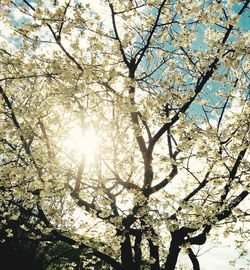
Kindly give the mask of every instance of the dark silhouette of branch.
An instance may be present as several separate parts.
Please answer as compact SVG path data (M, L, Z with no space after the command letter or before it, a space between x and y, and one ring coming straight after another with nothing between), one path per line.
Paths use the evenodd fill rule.
M31 155L31 152L28 144L21 131L21 128L19 123L14 112L12 105L8 97L4 91L1 85L0 86L0 93L2 97L10 111L11 115L11 119L12 119L14 126L15 124L16 129L20 131L20 139L24 147L25 151L28 155Z
M199 262L196 255L194 253L192 249L190 248L188 248L188 255L193 265L193 270L200 270L200 267Z

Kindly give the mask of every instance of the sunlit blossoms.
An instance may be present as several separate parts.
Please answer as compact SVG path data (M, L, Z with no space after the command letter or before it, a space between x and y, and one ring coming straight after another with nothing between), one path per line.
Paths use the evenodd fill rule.
M247 269L247 261L239 261L247 256L249 248L249 193L250 189L249 138L250 113L249 82L249 1L231 1L101 0L97 1L77 0L53 0L39 1L17 0L13 1L1 1L0 6L0 175L0 258L11 263L15 257L22 269L93 269L142 270L205 269L202 260L208 244L214 246L227 240L239 255L224 263Z

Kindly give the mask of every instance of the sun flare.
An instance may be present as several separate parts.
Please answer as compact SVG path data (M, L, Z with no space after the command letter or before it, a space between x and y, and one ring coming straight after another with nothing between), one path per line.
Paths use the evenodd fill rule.
M77 159L82 159L80 158L84 157L87 164L91 164L94 163L97 155L98 145L99 143L98 138L94 129L92 128L82 129L80 126L76 126L71 128L67 134L62 142L62 146L64 151L72 156Z

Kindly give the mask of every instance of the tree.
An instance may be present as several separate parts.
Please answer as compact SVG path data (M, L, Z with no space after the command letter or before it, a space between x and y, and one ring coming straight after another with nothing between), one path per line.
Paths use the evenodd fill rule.
M25 220L20 226L29 240L34 239L46 246L52 243L64 243L83 252L83 269L91 269L96 266L105 269L126 270L130 269L171 270L177 268L180 251L187 255L194 269L200 269L198 247L213 239L218 231L226 235L236 233L238 246L242 255L246 253L243 243L249 236L249 211L242 203L249 194L249 35L244 19L249 9L249 0L235 2L229 1L103 0L93 5L87 1L15 1L3 0L1 6L2 27L6 30L0 41L1 73L0 83L1 111L0 143L1 151L0 163L1 217L2 241L9 239L18 240L19 235L8 226L10 221Z

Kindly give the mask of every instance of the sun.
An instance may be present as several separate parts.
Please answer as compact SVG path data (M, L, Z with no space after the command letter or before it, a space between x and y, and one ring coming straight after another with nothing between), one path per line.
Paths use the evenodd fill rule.
M84 156L85 160L86 165L87 164L94 164L97 156L99 140L94 128L90 127L86 128L83 128L79 126L72 126L67 133L61 143L64 152L68 154L73 158L79 160L83 158Z

